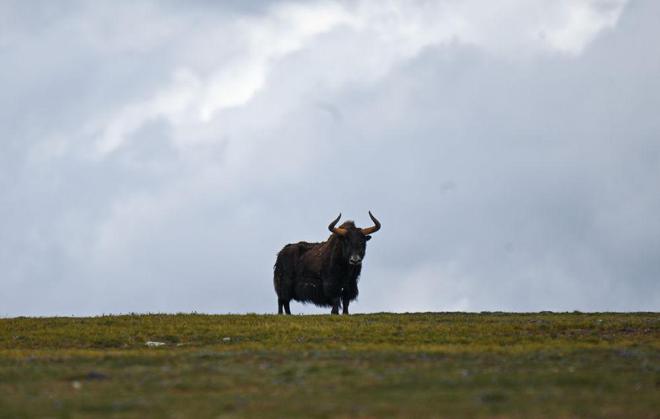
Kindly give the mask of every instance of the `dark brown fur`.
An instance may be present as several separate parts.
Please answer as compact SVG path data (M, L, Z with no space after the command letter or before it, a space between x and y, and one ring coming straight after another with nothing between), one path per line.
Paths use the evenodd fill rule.
M357 282L361 271L361 264L352 264L348 262L350 256L363 258L366 248L366 241L370 240L370 235L366 235L351 221L346 221L339 227L348 231L343 235L333 233L325 242L316 243L302 242L286 245L278 254L274 269L274 285L278 298L278 313L282 315L283 309L287 314L291 314L289 304L291 300L313 304L324 307L332 307L332 314L338 314L340 303L343 308L343 313L348 314L349 303L357 298L358 294Z

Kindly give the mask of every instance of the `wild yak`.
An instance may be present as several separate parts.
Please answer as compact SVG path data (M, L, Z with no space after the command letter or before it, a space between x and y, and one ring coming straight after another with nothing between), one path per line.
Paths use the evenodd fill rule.
M349 303L358 297L357 281L361 271L361 264L365 255L366 243L371 237L370 235L381 228L380 222L369 212L370 217L375 226L364 228L357 228L353 221L347 221L338 227L335 227L341 217L341 214L327 226L332 233L328 240L318 243L300 242L286 245L278 254L274 268L274 285L278 298L278 314L282 314L284 309L286 314L290 314L290 300L294 300L305 303L310 302L321 307L332 307L331 314L338 314L340 304L343 308L343 314L348 314Z

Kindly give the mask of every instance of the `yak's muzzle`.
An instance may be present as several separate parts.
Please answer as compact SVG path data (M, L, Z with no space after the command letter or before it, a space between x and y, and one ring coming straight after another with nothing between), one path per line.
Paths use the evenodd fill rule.
M356 255L352 255L349 259L349 263L352 265L360 265L362 261L362 259L360 256Z

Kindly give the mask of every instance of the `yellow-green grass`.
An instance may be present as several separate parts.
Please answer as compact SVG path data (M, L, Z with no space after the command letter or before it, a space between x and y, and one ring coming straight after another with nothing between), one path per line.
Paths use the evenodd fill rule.
M569 313L509 314L421 313L338 316L213 315L190 314L105 316L89 318L22 318L0 319L0 416L5 417L372 417L660 417L660 313ZM159 347L146 347L148 340L166 344Z

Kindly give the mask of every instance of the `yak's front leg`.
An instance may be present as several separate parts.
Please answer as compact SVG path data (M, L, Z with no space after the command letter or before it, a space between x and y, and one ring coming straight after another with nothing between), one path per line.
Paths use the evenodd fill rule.
M342 301L343 310L343 314L348 315L349 313L348 309L349 307L350 301L355 300L358 294L357 287L354 285L352 286L349 284L342 289L341 297Z
M336 315L340 314L339 313L339 307L340 301L339 297L337 297L332 299L332 309L331 314Z

